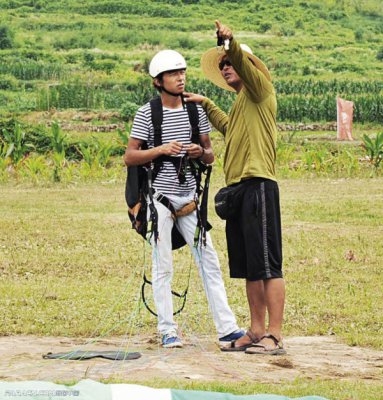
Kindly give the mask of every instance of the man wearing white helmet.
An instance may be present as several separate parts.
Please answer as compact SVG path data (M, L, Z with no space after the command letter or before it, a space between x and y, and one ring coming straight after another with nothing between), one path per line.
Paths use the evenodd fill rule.
M205 76L219 87L236 93L236 98L228 115L221 110L210 100L200 95L186 94L186 99L201 103L214 127L224 135L226 146L224 161L225 180L228 187L219 193L220 203L216 203L216 207L228 203L221 194L231 192L230 215L225 211L227 244L228 249L230 277L245 279L247 299L250 313L250 327L244 336L232 342L226 351L243 351L248 354L269 355L280 355L286 352L283 347L281 330L283 320L285 297L285 286L282 271L282 247L279 193L275 170L277 129L276 120L277 105L275 92L268 69L262 61L254 55L248 46L238 43L230 28L216 21L217 37L222 43L222 48L213 48L204 53L201 59L201 66Z
M151 238L152 252L152 278L153 296L158 318L158 330L162 337L162 347L182 347L177 325L174 320L171 287L173 271L172 250L172 230L175 225L185 241L190 247L200 274L221 345L229 344L233 340L243 336L244 332L239 329L232 311L229 307L217 255L213 247L210 235L206 232L206 245L193 246L197 223L197 210L174 219L170 209L159 200L165 196L177 211L196 200L196 180L189 166L190 160L199 160L205 164L211 164L214 160L209 134L211 129L205 113L200 105L197 106L199 121L199 143L192 143L189 117L183 99L185 87L187 65L183 56L174 50L163 50L156 54L150 62L149 71L154 85L159 92L162 105L162 144L154 146L154 130L149 102L142 106L135 116L124 160L127 166L153 164L161 157L161 167L157 173L153 182L154 202L158 217L158 241Z

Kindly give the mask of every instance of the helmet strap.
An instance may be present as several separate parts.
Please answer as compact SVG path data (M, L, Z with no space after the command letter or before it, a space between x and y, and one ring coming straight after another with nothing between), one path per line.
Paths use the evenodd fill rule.
M182 96L182 94L176 93L171 92L164 88L166 87L162 86L160 87L161 89L161 91L163 91L170 95L174 97Z

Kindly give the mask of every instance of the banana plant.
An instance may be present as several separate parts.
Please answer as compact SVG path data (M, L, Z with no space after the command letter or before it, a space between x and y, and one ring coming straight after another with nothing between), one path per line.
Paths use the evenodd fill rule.
M51 128L51 143L52 149L54 152L65 156L65 152L67 145L67 140L66 135L62 133L59 123L55 121L52 125Z
M9 156L10 152L10 147L0 136L0 157L1 159L5 159Z
M60 172L65 163L65 152L67 145L67 140L66 135L61 132L60 126L57 122L53 122L51 129L51 133L50 137L51 141L51 145L53 152L52 156L54 165L53 178L55 182L59 182L61 180L60 176Z
M80 143L77 147L78 151L82 156L85 163L90 167L108 167L112 154L113 150L113 146L110 144L102 143L100 140L93 138L94 140L88 143Z
M362 145L366 151L368 155L370 162L374 165L375 169L379 169L378 168L383 159L383 132L381 132L376 135L375 140L371 139L368 135L364 134L363 137L363 145Z
M18 165L30 152L34 150L33 144L27 142L26 135L25 131L23 131L19 123L16 122L13 131L3 130L3 148L6 148L5 158L9 157L13 165Z

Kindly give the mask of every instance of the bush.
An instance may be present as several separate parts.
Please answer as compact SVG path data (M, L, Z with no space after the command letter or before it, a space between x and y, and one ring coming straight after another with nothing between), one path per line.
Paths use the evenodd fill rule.
M198 41L194 39L189 36L190 37L182 37L178 39L179 45L180 48L185 49L191 49L197 47L198 43Z
M15 90L18 88L19 84L18 80L12 75L4 75L1 77L0 84L0 90Z
M126 121L132 121L139 107L136 103L131 102L127 101L122 107L120 111L120 115L123 120Z
M13 48L14 42L13 44L14 36L14 35L12 31L6 26L2 25L1 27L0 25L0 49L9 49Z
M271 29L273 24L265 22L267 23L262 23L259 28L259 32L261 33L265 33Z
M355 39L357 42L361 42L363 39L364 34L363 30L359 29L357 30L356 30L354 34L355 38Z

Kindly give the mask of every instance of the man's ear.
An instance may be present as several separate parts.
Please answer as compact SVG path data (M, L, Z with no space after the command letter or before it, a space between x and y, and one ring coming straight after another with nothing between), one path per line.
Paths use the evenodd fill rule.
M157 77L153 78L152 83L155 89L160 92L162 91L163 78L163 74L159 74Z
M153 79L153 83L155 87L160 87L162 82L162 79L161 79L157 77Z

